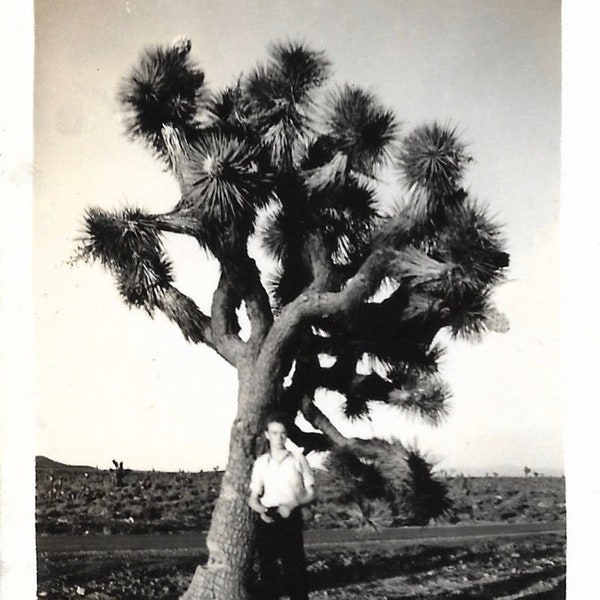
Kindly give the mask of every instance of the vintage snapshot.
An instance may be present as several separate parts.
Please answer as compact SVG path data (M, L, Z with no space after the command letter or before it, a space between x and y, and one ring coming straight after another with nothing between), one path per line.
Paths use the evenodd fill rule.
M36 378L35 504L37 597L49 600L188 600L563 599L566 592L566 510L559 358L559 242L561 106L561 4L559 0L251 0L130 0L35 0L33 271Z

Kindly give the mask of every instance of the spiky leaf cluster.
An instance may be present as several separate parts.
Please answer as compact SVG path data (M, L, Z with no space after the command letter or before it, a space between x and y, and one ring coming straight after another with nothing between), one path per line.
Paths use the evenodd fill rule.
M331 473L336 475L344 485L345 489L341 498L342 502L359 501L364 498L384 498L388 493L387 482L379 471L376 465L362 458L356 450L348 446L334 449L328 454L326 461L326 467Z
M421 245L427 246L431 255L439 260L451 263L455 266L448 278L441 280L430 289L430 293L440 299L440 310L455 333L464 335L477 334L486 329L487 316L492 306L490 298L494 286L503 279L505 270L508 265L508 256L503 249L504 243L499 229L474 202L468 200L450 211L447 223L440 227L436 238L429 235L421 240Z
M182 165L183 179L186 191L176 210L198 219L202 223L209 225L211 221L223 227L230 226L230 236L238 236L244 241L252 227L258 210L267 203L271 187L269 174L261 168L258 149L232 135L216 131L204 134L190 146Z
M273 164L285 171L290 171L293 166L295 147L308 130L309 122L308 108L312 105L311 92L327 79L330 65L322 53L313 51L300 43L274 44L270 52L270 61L265 65L257 67L243 83L243 96L241 100L244 113L259 133L262 145L268 149Z
M214 94L207 104L206 110L212 121L212 125L221 131L241 135L248 134L249 130L246 124L247 120L243 108L243 95L242 84L239 79L235 84L227 87L221 91Z
M376 168L384 162L396 131L396 124L392 114L381 107L373 95L354 88L347 87L330 97L331 105L325 125L327 131L312 138L299 155L299 182L294 175L294 185L277 185L277 192L281 204L267 220L263 238L267 250L281 262L281 272L272 278L273 297L278 306L288 303L311 281L311 271L307 263L306 246L311 238L320 240L332 263L331 268L343 280L353 275L368 253L371 235L379 216L372 187L356 177L356 173L374 174ZM295 279L287 275L292 271L296 274ZM353 129L343 130L344 123Z
M279 182L277 194L285 200L272 207L264 222L261 237L265 250L281 264L280 273L273 276L273 297L278 306L285 305L296 297L311 281L312 273L309 256L311 246L318 242L326 253L332 272L343 281L354 273L368 252L372 230L378 217L378 211L373 191L368 185L361 184L350 178L344 184L327 186L320 189L310 190L304 180L289 178L284 186Z
M127 130L131 136L142 138L161 156L166 157L166 150L162 136L163 125L170 125L180 130L191 140L194 136L198 112L206 98L204 86L204 73L191 60L189 56L190 43L178 43L167 47L155 47L147 49L143 52L137 65L123 82L118 97L125 111Z
M397 388L391 391L388 397L387 403L405 412L418 415L426 422L432 425L439 425L449 413L448 402L450 392L447 384L436 376L421 379L404 388Z
M339 265L350 265L358 258L364 257L367 251L374 226L379 215L373 189L367 185L362 185L354 180L348 180L344 185L336 186L313 192L310 197L311 203L315 205L312 211L313 217L318 224L325 245L331 256L333 263Z
M398 157L398 161L406 184L409 188L420 186L431 194L430 200L433 204L441 199L444 195L452 193L459 185L463 174L464 168L472 159L466 152L465 146L458 139L455 128L434 123L430 125L419 126L403 140Z
M376 168L382 165L389 156L391 143L395 141L398 128L398 123L392 111L386 109L379 103L374 94L355 86L346 85L331 95L325 120L326 130L334 147L347 155L350 168L365 175L372 176Z
M358 254L365 252L370 242L371 232L378 216L378 211L372 188L349 179L344 185L334 185L321 189L309 191L301 187L294 203L288 201L272 210L264 227L263 240L265 248L274 258L281 260L293 254L294 248L307 241L309 236L317 232L334 263L339 265L348 264Z
M436 426L443 422L449 411L448 401L451 395L448 387L437 373L437 365L417 362L399 362L386 365L376 358L370 374L362 375L339 372L337 381L327 381L327 389L341 393L344 397L342 409L344 415L353 420L369 416L374 403L382 403L395 408L402 412L418 416L431 425Z
M406 525L425 525L432 519L439 518L452 507L443 483L434 476L432 466L416 448L407 448L396 440L390 441L374 439L370 440L355 440L351 445L330 452L325 464L339 490L339 500L351 505L356 505L365 518L370 515L370 503L377 499L384 501L389 508L394 521Z
M482 289L489 287L502 279L503 269L508 266L508 255L503 250L503 239L498 226L489 219L484 210L471 201L467 201L452 211L449 222L441 228L436 239L435 248L432 253L461 267L462 271L469 276L469 285Z
M487 329L488 316L492 307L490 296L494 286L503 280L508 261L508 255L504 250L504 241L500 228L488 215L486 211L475 203L464 190L458 189L430 210L426 202L429 195L414 195L377 235L375 242L377 247L415 248L439 264L447 266L446 276L438 278L420 287L425 295L431 308L435 307L440 322L450 327L454 333L467 337L479 334Z
M353 527L357 526L360 528L368 529L376 531L391 526L394 520L392 509L389 502L378 498L371 499L366 497L359 503L352 503L346 509L350 517L350 521Z
M84 232L80 245L82 257L89 260L96 260L112 271L116 278L119 291L127 303L144 309L151 313L172 281L171 265L165 255L159 233L144 213L136 209L126 209L122 211L109 212L98 209L89 209L85 215Z
M245 94L249 109L256 112L262 117L270 114L287 113L293 118L303 118L301 109L310 103L310 92L325 82L329 74L329 63L322 53L311 50L302 44L294 43L279 43L272 46L270 50L270 59L267 64L259 67L249 76L245 84Z
M432 475L432 465L418 449L409 447L406 451L406 463L409 469L409 475L398 490L397 500L398 504L399 521L403 524L410 525L426 525L433 519L439 518L448 512L452 507L452 502L448 495L447 485Z

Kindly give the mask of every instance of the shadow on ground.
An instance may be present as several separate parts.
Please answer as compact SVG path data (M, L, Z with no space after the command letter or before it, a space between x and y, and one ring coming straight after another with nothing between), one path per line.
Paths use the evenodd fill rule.
M496 600L563 600L565 596L565 536L550 534L457 543L405 545L389 542L371 543L367 545L338 544L325 548L310 548L307 554L309 566L308 575L311 600ZM196 565L203 561L196 551L185 556L134 552L124 553L91 553L41 557L38 565L39 597L48 600L62 600L81 597L126 600L176 600L187 589Z

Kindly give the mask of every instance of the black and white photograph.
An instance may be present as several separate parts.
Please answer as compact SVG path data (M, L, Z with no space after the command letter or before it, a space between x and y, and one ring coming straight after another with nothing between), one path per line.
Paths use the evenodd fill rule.
M560 0L221 0L36 0L33 6L33 153L31 223L32 401L32 491L22 510L32 512L35 581L29 585L38 599L143 600L446 600L559 600L567 595L567 489L561 298L561 119L563 84Z

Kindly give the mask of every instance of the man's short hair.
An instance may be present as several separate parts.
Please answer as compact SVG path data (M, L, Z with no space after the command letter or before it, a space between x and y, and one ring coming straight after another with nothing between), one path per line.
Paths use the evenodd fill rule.
M283 412L279 411L273 411L267 415L264 421L264 430L267 431L269 424L274 423L278 423L283 425L287 431L288 427L289 419L285 416Z

